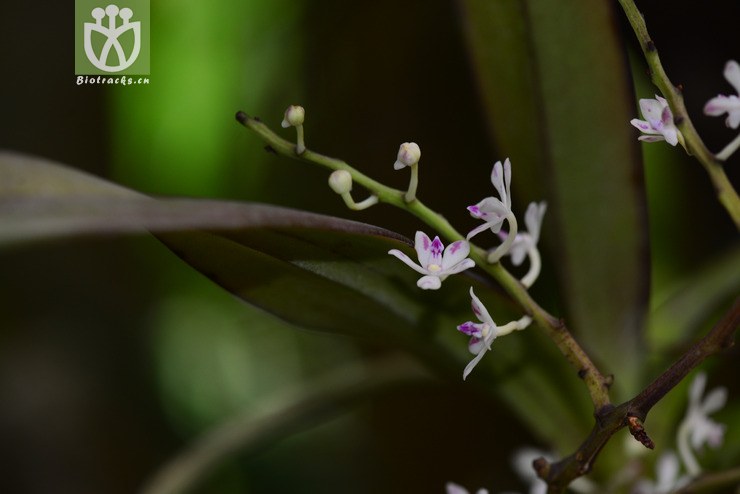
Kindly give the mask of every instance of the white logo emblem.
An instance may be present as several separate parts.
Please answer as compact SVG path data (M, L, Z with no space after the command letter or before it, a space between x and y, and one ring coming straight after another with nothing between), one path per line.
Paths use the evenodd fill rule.
M133 11L129 8L120 9L114 4L107 6L105 10L99 7L92 10L91 15L97 21L93 23L84 23L84 48L87 57L92 64L99 69L108 72L118 72L130 67L136 60L141 50L141 25L139 21L129 22L133 15ZM132 52L127 57L118 39L123 33L132 29L134 36L134 44ZM91 40L93 31L101 33L106 39L99 56L94 52ZM107 63L112 48L118 57L118 65L110 66ZM120 16L123 22L120 26L116 27L116 16ZM108 27L102 25L102 20L107 14L108 20Z

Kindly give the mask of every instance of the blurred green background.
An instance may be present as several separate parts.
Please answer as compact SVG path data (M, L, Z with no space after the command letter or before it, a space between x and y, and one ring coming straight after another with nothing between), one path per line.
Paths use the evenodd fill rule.
M209 2L151 0L151 83L147 86L76 86L73 70L73 4L7 4L0 19L2 55L0 147L46 156L150 194L223 198L279 204L374 223L411 237L420 224L409 217L385 206L350 214L326 185L327 171L264 153L262 142L233 121L236 110L243 110L277 128L288 104L302 104L307 111L306 136L310 148L344 159L384 183L404 188L407 178L391 168L399 143L414 140L423 148L420 196L463 230L475 225L462 206L490 194L489 169L501 156L492 140L475 68L467 50L465 9L456 1L376 1L220 0ZM0 491L24 493L134 493L166 461L209 428L245 410L256 409L278 391L308 385L314 377L390 350L384 346L295 329L242 303L182 263L153 238L117 237L56 241L0 251L0 482ZM317 424L310 422L284 439L235 457L220 466L196 492L211 493L442 492L446 480L499 490L524 488L509 466L512 451L521 446L555 447L530 430L496 398L454 376L440 376L395 386ZM653 376L720 313L737 278L737 241L735 229L715 200L704 170L676 148L643 146L649 215L652 308L673 302L678 308L653 325L647 340L658 350L644 373ZM710 149L717 150L735 135L717 118L700 117L705 100L730 88L720 74L726 59L740 57L734 29L740 6L730 0L702 8L691 2L657 1L641 5L670 77L685 88L688 109ZM555 287L557 231L545 219L544 273L533 292L555 315L563 315ZM716 378L738 395L738 359L737 351L711 362ZM637 97L654 95L637 56L632 56ZM589 411L576 380L562 385L581 393L573 404L588 430ZM615 7L617 30L625 30L625 49L636 55L634 40ZM666 415L681 413L682 390L666 401ZM716 464L728 466L740 456L736 442ZM515 198L517 212L537 198L519 191ZM736 155L726 166L735 184L740 161ZM690 334L671 334L681 323Z

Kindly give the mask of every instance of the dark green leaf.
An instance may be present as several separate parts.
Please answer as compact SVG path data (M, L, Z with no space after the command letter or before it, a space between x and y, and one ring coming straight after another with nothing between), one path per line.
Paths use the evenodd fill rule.
M473 318L468 292L471 285L501 323L520 316L510 302L476 277L460 276L449 278L438 292L423 292L414 285L419 275L386 253L391 248L400 248L414 256L407 240L381 228L350 221L264 205L185 199L154 199L66 167L35 158L7 153L0 155L0 221L4 226L0 243L61 236L155 231L158 237L192 267L238 297L298 326L354 336L404 348L438 370L460 377L465 364L471 357L466 348L467 338L455 331L455 325ZM562 374L557 370L560 357L555 348L540 335L528 334L503 338L476 369L472 379L492 384L531 425L564 443L578 436L580 417L572 402L557 399Z
M736 247L723 255L709 261L685 280L675 286L660 298L650 315L648 337L652 350L663 353L676 343L697 338L697 331L713 318L713 313L733 300L740 291L740 248Z
M514 189L522 212L526 201L547 199L549 206L544 223L543 242L557 254L548 259L557 264L569 325L607 373L616 373L615 388L626 395L636 390L641 343L647 300L648 274L645 201L637 138L628 121L636 115L612 3L569 0L464 0L465 21L493 137L504 154L512 159Z

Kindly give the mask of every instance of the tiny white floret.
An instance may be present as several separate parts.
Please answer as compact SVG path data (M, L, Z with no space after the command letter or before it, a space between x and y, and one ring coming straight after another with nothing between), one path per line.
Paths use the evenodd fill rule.
M469 240L476 235L486 230L490 230L494 233L498 233L501 229L503 224L511 214L513 216L511 209L512 205L510 188L511 180L511 163L507 157L503 164L499 161L495 163L491 175L491 181L494 187L498 192L500 199L492 196L485 198L477 204L467 208L471 215L476 218L481 219L485 222L468 233L467 238Z
M340 194L344 194L350 192L352 189L352 185L353 183L351 174L345 170L336 170L330 175L329 180L329 185L335 193Z
M474 266L475 262L468 257L470 246L465 240L457 240L445 248L440 239L436 235L433 241L423 232L417 230L415 238L415 248L419 262L418 264L413 261L404 253L396 249L392 249L388 253L396 257L413 269L424 276L417 281L417 286L423 289L430 289L435 290L440 288L442 282L447 276L461 272Z
M665 98L656 95L655 99L640 99L639 104L644 120L637 119L633 119L629 122L643 133L637 140L648 142L655 142L664 140L673 147L679 142L680 132L675 125L672 112Z
M724 75L726 79L735 90L737 94L728 96L723 95L719 95L707 102L704 108L704 114L712 116L718 116L727 113L727 117L725 122L726 126L735 129L740 126L740 66L736 60L729 60L725 66Z
M469 351L476 356L467 364L464 370L463 379L465 380L470 373L485 355L485 352L491 350L491 345L498 335L498 328L486 308L475 294L472 287L470 288L471 304L472 310L476 317L480 322L476 323L469 321L457 326L458 331L471 337L468 344Z
M296 105L291 105L286 109L283 120L281 124L283 128L287 128L291 126L297 127L303 125L305 117L305 110L302 106Z
M394 169L399 170L405 167L410 166L417 165L420 159L421 155L420 147L415 142L406 142L401 144L398 152L397 159L394 164Z

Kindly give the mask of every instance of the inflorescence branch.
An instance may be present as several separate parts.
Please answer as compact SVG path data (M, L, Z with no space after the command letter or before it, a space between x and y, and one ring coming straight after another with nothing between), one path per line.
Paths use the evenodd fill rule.
M631 434L646 447L652 448L653 443L642 424L651 408L707 357L733 345L733 334L740 324L740 299L736 300L731 309L705 337L695 344L668 369L634 398L618 406L611 405L609 395L610 377L602 375L568 330L564 322L548 313L531 298L526 287L498 262L491 262L488 251L469 243L469 253L457 254L461 258L469 255L476 265L491 275L521 307L526 315L519 321L500 328L513 331L528 326L530 317L544 330L585 382L594 407L595 423L591 432L575 453L555 463L539 458L533 464L538 476L548 483L550 494L562 493L573 480L588 473L602 448L616 432L625 427L629 428ZM239 122L259 135L267 144L267 149L281 155L323 166L334 171L330 184L348 203L353 180L372 193L366 201L387 203L411 213L433 228L452 244L462 244L467 239L453 228L446 219L426 206L415 196L409 201L408 192L388 187L361 173L343 161L325 156L304 148L298 151L295 145L277 135L258 119L239 111L236 117ZM480 324L470 322L458 327L471 334ZM532 217L544 215L544 203L532 207ZM418 232L426 244L432 241L422 232ZM470 289L475 311L477 299ZM396 257L406 257L400 251ZM479 317L482 323L489 318Z
M610 406L609 389L610 379L601 373L569 331L563 321L553 316L542 308L532 299L524 285L498 262L490 263L487 251L470 243L470 256L477 265L493 277L537 324L542 328L576 370L587 386L594 408L597 412ZM377 201L395 206L414 215L436 230L439 234L450 242L466 240L446 219L426 206L416 197L409 201L408 192L385 186L360 172L343 161L320 154L303 147L299 151L296 145L276 134L260 120L241 111L236 114L237 121L254 132L267 143L267 149L284 156L308 162L334 170L340 170L348 172L352 180L368 190ZM333 190L346 195L349 191L341 187Z
M669 79L663 67L655 44L649 34L643 17L633 0L619 0L640 44L649 68L652 81L660 90L668 102L672 111L674 120L684 140L683 144L689 154L695 156L708 173L717 194L718 199L728 212L738 229L740 229L740 199L726 174L721 161L730 154L724 150L715 156L706 146L695 129L686 109L681 91Z
M628 427L634 437L647 447L652 447L652 442L642 426L649 411L672 389L678 384L695 368L708 357L732 346L734 334L740 325L740 298L738 298L730 309L706 336L693 345L672 365L634 398L616 407L596 412L596 422L589 436L573 454L556 463L549 464L543 457L534 462L534 467L540 477L549 484L549 494L562 493L573 480L589 472L597 455L612 436L623 427Z

